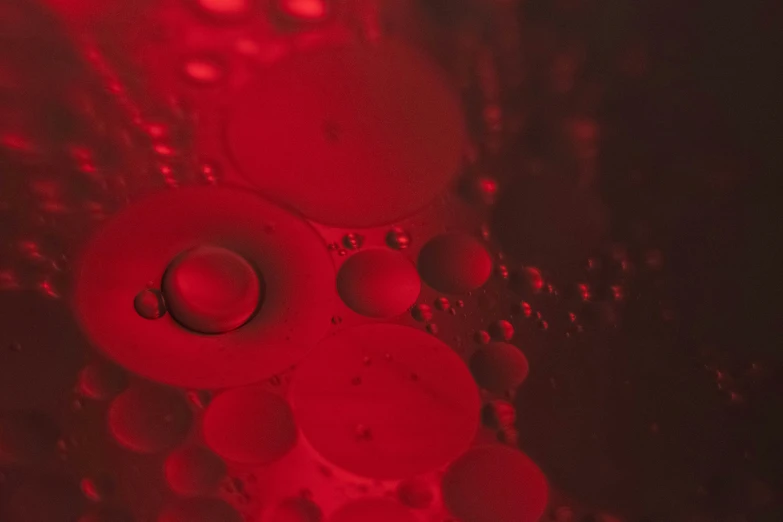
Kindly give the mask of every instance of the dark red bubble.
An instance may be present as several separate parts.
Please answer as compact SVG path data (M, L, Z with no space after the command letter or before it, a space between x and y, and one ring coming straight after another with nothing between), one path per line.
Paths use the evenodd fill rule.
M513 345L501 342L495 342L479 348L470 358L470 368L473 375L480 387L497 394L503 394L515 390L526 379L529 372L529 365L526 357L520 349Z
M226 132L229 148L245 177L269 197L291 205L308 217L327 225L367 227L388 223L420 209L446 188L460 166L465 140L464 122L460 102L437 72L436 67L416 51L400 43L386 40L371 45L327 46L286 60L245 89L238 97Z
M329 522L416 522L418 520L412 512L394 500L382 498L366 498L350 502L342 506L329 518Z
M143 289L134 297L134 307L139 316L145 319L152 320L158 319L162 317L166 314L166 308L164 299L162 293L156 289Z
M548 485L545 477L536 464L520 451L504 446L488 446L473 449L455 461L448 469L442 480L442 490L444 502L452 514L464 522L536 522L543 514L548 501Z
M100 361L96 361L83 368L79 375L78 382L78 389L79 393L89 398L97 400L108 400L120 393L128 386L128 378L125 371L111 364Z
M308 499L302 498L291 498L283 501L273 509L269 517L263 520L270 522L321 522L323 519L322 511L318 505Z
M162 288L168 310L179 323L193 331L210 334L226 333L239 327L248 321L256 311L263 297L264 287L263 281L250 263L238 254L227 249L213 246L200 246L182 253L173 260L164 274Z
M433 503L433 493L430 485L426 480L413 478L401 481L396 489L398 500L407 506L416 509L426 509Z
M492 260L481 242L468 235L456 233L450 233L437 236L429 241L420 251L418 259L418 269L422 278L429 286L444 293L457 294L465 293L480 287L486 282L492 272Z
M78 518L82 509L83 501L79 493L79 489L75 485L55 479L27 478L22 484L10 491L9 495L0 502L0 519L4 522L72 522Z
M107 418L110 432L121 446L138 453L155 453L177 445L186 437L192 422L192 413L186 401L176 391L156 386L144 384L136 384L115 398L108 411Z
M243 517L230 505L222 500L211 498L197 498L177 501L169 505L162 510L158 517L157 522L243 522Z
M56 454L56 446L60 431L52 419L45 415L37 412L19 411L0 411L0 462L23 465L38 466L44 465L53 460Z
M430 471L445 464L466 450L477 431L480 405L477 388L464 363L451 349L436 338L416 329L388 324L379 324L348 329L323 341L296 370L289 395L302 433L319 454L335 465L362 476L383 479L404 478Z
M247 464L265 464L278 459L292 449L297 439L297 429L288 403L282 398L260 387L237 388L223 393L212 400L204 415L203 424L204 439L209 447L219 455L229 461Z
M555 175L544 175L521 178L503 191L495 209L492 220L492 232L505 254L522 263L542 268L560 275L570 275L579 270L581 265L600 244L607 231L606 211L598 195L587 189L581 188L574 182Z
M388 318L397 316L403 313L413 305L418 297L421 287L419 276L414 266L399 252L381 249L372 249L357 253L347 260L340 269L337 276L337 288L340 296L349 308L362 315L377 318Z
M336 299L334 266L321 237L305 221L249 192L221 187L190 187L155 194L128 207L116 215L89 242L79 263L76 275L74 303L78 319L95 346L125 368L151 379L180 386L207 389L253 383L279 373L297 362L330 328ZM263 306L242 327L221 335L201 335L182 327L169 314L154 321L141 318L132 305L135 296L151 282L160 281L173 259L198 245L212 245L238 253L262 274L266 285Z
M164 474L170 488L176 493L187 496L207 494L216 490L219 484L226 474L227 469L225 463L216 455L209 450L197 447L187 447L175 451L168 456L164 465Z

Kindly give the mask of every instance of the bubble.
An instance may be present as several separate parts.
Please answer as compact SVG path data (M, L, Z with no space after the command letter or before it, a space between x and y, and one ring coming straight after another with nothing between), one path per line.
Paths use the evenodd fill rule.
M482 410L482 420L485 425L493 429L512 428L515 426L516 418L516 411L513 405L505 401L496 399L488 402Z
M362 235L355 233L349 233L344 236L342 240L344 247L350 250L355 250L360 249L364 242L364 238Z
M545 268L563 276L570 276L600 243L607 230L607 221L604 207L597 194L579 187L574 183L555 175L543 175L521 178L504 190L499 199L492 217L493 235L508 256L527 265Z
M115 491L115 484L111 478L106 476L100 476L98 477L85 477L80 482L80 488L84 496L89 500L95 502L102 502Z
M463 110L458 98L430 60L418 51L402 43L388 39L371 46L359 45L325 46L280 62L236 97L226 131L227 143L241 173L265 195L294 207L307 217L325 225L345 227L368 227L386 224L416 212L446 190L460 168L465 139Z
M449 299L445 297L440 297L435 300L434 304L436 309L440 311L451 311L451 305Z
M491 325L489 329L490 335L495 339L501 341L510 341L513 337L515 332L513 325L509 322L505 320L499 320Z
M159 452L174 446L183 440L189 431L192 420L192 414L186 401L174 390L147 384L136 384L117 396L111 404L107 415L109 430L119 444L129 450L143 454Z
M0 503L0 520L7 522L72 522L78 518L81 511L82 501L79 491L73 484L55 479L36 479L27 480L10 492L10 496Z
M404 478L437 468L463 452L470 444L478 428L479 412L478 391L463 361L443 342L414 328L383 324L375 324L345 330L321 342L295 371L290 391L292 406L303 435L319 454L333 464L361 476L382 479ZM357 437L358 426L371 437ZM352 385L352 379L361 377L361 386Z
M86 397L97 400L107 400L112 398L123 391L128 386L128 378L125 371L111 364L103 362L93 362L82 369L79 374L77 388L79 393Z
M5 463L38 466L43 465L53 460L56 454L56 447L59 436L59 429L49 417L41 413L24 411L0 411L0 462Z
M516 346L501 342L496 342L478 349L472 356L470 360L470 368L473 375L480 387L497 394L503 394L515 390L527 377L529 370L527 358Z
M426 509L433 503L433 492L428 482L422 479L413 478L401 481L398 485L396 490L397 496L400 502L409 507L416 509Z
M524 267L519 270L514 272L511 276L510 281L510 288L521 296L528 296L532 294L537 294L541 292L545 285L544 279L540 270L534 267Z
M342 506L335 511L329 519L329 522L416 522L418 520L412 512L394 500L382 498L365 498L358 500L352 501Z
M169 455L164 465L164 474L170 488L178 494L188 496L206 494L216 490L220 482L226 474L226 465L220 458L208 450L196 447L189 447L177 450Z
M327 0L275 0L278 11L282 14L294 20L298 21L313 22L320 21L326 18L329 13Z
M182 253L170 264L163 278L162 290L170 313L181 324L187 328L200 333L216 334L229 332L245 324L256 312L266 290L262 279L250 263L241 256L227 249L211 246L200 246Z
M400 253L383 249L371 249L355 254L342 265L337 276L337 288L340 296L349 308L364 316L380 318L394 317L406 312L414 303L419 295L421 284L416 268Z
M322 511L319 506L310 500L300 497L298 498L292 498L284 500L274 508L269 517L264 519L267 522L321 522L323 519Z
M473 337L475 342L479 344L484 345L488 344L491 340L490 334L487 331L481 330L475 332Z
M219 455L228 461L246 464L264 464L277 460L291 450L297 439L297 429L288 403L282 398L259 387L246 387L227 391L214 398L205 412L203 423L204 438L208 446Z
M492 264L491 258L481 243L477 240L467 235L457 233L441 234L430 240L421 250L418 260L418 269L423 280L431 287L441 292L455 294L464 293L481 287L487 280L491 274Z
M442 480L442 489L444 502L452 514L465 522L536 522L543 514L547 504L548 494L548 485L545 477L539 468L523 453L505 446L487 446L473 449L452 463Z
M183 65L183 73L188 80L199 85L211 85L217 83L223 79L225 75L225 67L221 62L216 59L207 57L199 57L197 58L191 58L185 61Z
M403 250L408 248L411 242L411 238L408 232L399 227L392 227L386 235L385 239L388 246L397 250Z
M145 289L138 293L134 300L134 307L138 315L146 319L160 319L166 312L166 308L162 293L158 290L154 289Z
M165 507L160 513L156 522L243 522L242 516L230 505L222 500L211 498L197 498L195 499L179 500Z
M418 304L411 310L411 314L414 319L421 322L426 322L430 321L433 317L433 313L431 307L426 304Z

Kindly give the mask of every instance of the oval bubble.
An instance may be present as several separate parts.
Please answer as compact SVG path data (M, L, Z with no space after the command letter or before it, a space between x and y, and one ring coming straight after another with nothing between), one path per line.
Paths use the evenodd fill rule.
M206 410L203 421L203 430L204 438L208 446L219 455L229 461L246 464L265 464L280 458L293 448L297 439L297 429L288 403L281 397L267 391L261 387L246 387L227 391L214 398Z
M486 446L473 449L452 463L444 475L442 482L442 490L444 502L452 514L464 522L537 522L544 512L548 501L548 485L544 475L535 463L520 451L504 446Z
M192 413L186 401L174 390L147 384L136 384L115 398L110 407L107 415L109 430L119 444L129 450L143 454L159 452L176 445L184 439L190 428L192 421Z
M492 262L491 258L481 242L474 238L465 234L455 233L450 233L437 236L426 243L418 255L418 269L423 281L433 288L441 292L453 294L462 294L481 287L488 279L492 270Z
M227 469L225 463L217 456L207 449L195 447L189 447L176 450L168 456L164 465L164 473L170 488L178 494L189 496L209 493L216 490L221 480L225 477Z
M415 268L401 253L389 250L371 249L354 254L342 265L337 276L338 293L349 308L362 315L377 318L388 318L400 315L413 305L418 297L421 287L419 276Z
M484 346L475 351L471 357L469 365L472 373L480 387L497 394L502 394L515 390L527 378L529 371L529 363L523 352L515 346L507 343L495 342Z
M78 382L78 390L81 395L96 400L108 400L120 393L128 386L128 377L124 370L113 365L102 361L96 361L83 368L79 375Z

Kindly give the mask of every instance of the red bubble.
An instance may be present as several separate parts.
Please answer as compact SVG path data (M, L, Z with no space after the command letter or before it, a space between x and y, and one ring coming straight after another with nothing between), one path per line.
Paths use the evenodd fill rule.
M120 393L128 386L128 379L126 373L121 369L113 365L100 361L102 362L94 362L83 368L79 375L78 386L78 391L86 397L97 400L108 400Z
M242 516L230 505L224 501L213 498L199 498L195 499L180 500L165 507L158 516L157 522L243 522Z
M422 278L428 285L437 290L445 293L458 294L465 293L480 287L486 282L492 272L492 260L481 242L468 235L456 233L441 234L431 240L421 249L418 260L418 269Z
M89 241L76 271L74 304L81 326L96 347L122 366L145 377L173 385L204 389L214 389L253 383L270 377L292 366L329 331L336 301L334 265L322 239L304 220L246 191L211 186L186 188L154 194L127 207L116 215ZM156 320L146 320L134 311L134 297L151 282L160 281L173 259L198 245L212 245L239 254L263 275L265 286L262 306L242 327L220 335L201 335L183 327L168 314ZM218 270L218 280L226 275Z
M184 439L190 428L192 420L192 414L186 401L175 391L160 387L138 383L115 398L108 411L108 423L110 432L121 446L138 453L155 453L176 445Z
M169 455L164 465L164 473L170 488L176 493L189 496L209 493L217 489L220 482L226 474L226 465L220 458L208 450L196 447L190 447L178 450Z
M387 318L394 317L406 312L415 302L419 295L421 287L419 276L415 268L401 253L389 250L372 249L357 253L347 260L340 269L337 276L337 286L339 295L350 308L361 315L378 318Z
M529 372L529 365L526 357L520 349L513 345L501 342L489 344L477 350L470 359L470 368L473 375L480 387L497 394L503 394L514 391L526 379Z
M386 40L371 45L329 46L296 56L279 64L238 96L226 133L228 145L239 168L248 180L271 198L289 204L314 220L328 225L365 227L385 224L417 211L445 190L460 167L465 140L465 129L460 102L429 60L404 44Z
M505 446L488 446L473 449L455 461L449 468L443 478L442 489L444 502L452 514L464 522L537 522L544 512L548 501L548 486L545 476L534 462L521 452Z
M323 341L296 370L290 393L295 415L305 437L320 455L335 465L359 475L381 479L403 478L433 470L447 463L467 449L477 431L480 405L477 388L464 363L448 346L432 336L412 328L383 324L348 329Z
M246 464L265 464L278 459L292 449L297 439L297 429L288 403L282 398L259 387L250 387L230 390L218 395L210 404L205 413L203 421L203 430L205 441L210 448L226 460Z
M417 522L418 520L412 512L397 502L389 499L381 498L366 498L350 502L342 506L329 518L329 522Z
M263 296L263 283L253 267L241 256L227 249L211 246L200 246L182 253L170 264L163 278L162 288L168 310L177 321L185 327L197 332L212 334L226 333L239 327L248 321L256 311Z

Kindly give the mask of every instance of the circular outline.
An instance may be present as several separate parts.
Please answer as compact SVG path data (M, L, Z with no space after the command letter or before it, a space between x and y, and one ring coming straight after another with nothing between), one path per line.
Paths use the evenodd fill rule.
M150 379L172 385L206 389L250 384L270 377L294 365L328 332L336 303L335 268L324 241L311 225L293 213L267 201L252 192L223 187L189 187L153 194L118 213L91 239L77 263L73 300L74 312L84 332L97 348L123 367ZM267 284L265 300L260 310L241 328L219 335L198 334L182 327L168 314L152 322L139 316L132 305L135 295L152 281L159 284L171 260L182 251L206 243L233 249L261 271Z

